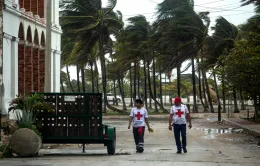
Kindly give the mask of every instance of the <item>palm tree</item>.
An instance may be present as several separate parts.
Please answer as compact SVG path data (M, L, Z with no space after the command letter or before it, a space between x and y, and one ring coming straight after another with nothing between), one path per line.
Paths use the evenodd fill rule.
M61 43L62 47L61 51L62 49L61 60L61 67L62 69L65 65L66 69L67 78L71 91L74 92L74 90L71 82L69 68L69 64L71 64L70 59L69 61L69 57L74 46L74 41L68 36L64 35L64 34L63 32Z
M240 32L240 36L238 37L238 41L236 41L234 49L232 49L228 56L224 57L225 68L226 74L230 81L236 89L243 90L251 95L249 96L254 100L255 106L255 119L256 121L259 109L258 100L260 92L259 87L259 72L257 72L259 67L259 58L255 55L259 55L260 35L260 30L259 26L260 22L260 2L257 0L242 0L243 4L241 5L246 5L252 3L256 4L256 14L252 17L243 25L239 26ZM235 90L232 91L235 92ZM235 93L234 96L235 98Z
M160 47L161 52L160 53L168 55L165 62L166 66L163 70L166 71L171 71L172 69L177 67L178 91L178 95L180 96L181 86L180 75L180 69L182 62L191 59L193 68L193 74L194 104L195 112L197 112L196 99L196 93L195 72L194 63L193 61L202 46L203 40L206 33L207 35L207 27L203 23L202 19L200 15L195 13L193 9L193 1L173 0L165 0L158 5L158 19L155 25L157 28L156 34L155 36L157 40ZM167 52L163 51L167 49Z
M62 71L61 70L60 83L62 92L66 92L64 85L65 82L68 82L66 73ZM67 90L67 87L66 88Z
M206 59L205 63L204 61L204 66L205 70L212 69L214 74L217 71L213 71L220 67L225 65L220 61L220 56L226 56L234 46L238 33L237 27L230 23L224 18L223 17L219 17L216 21L216 25L212 28L214 32L212 36L207 36L204 46L203 54ZM225 110L225 90L223 87L225 87L224 82L225 84L224 77L224 71L222 71L222 90L224 112ZM221 121L221 117L220 112L221 112L220 99L218 94L218 111L219 115L218 120ZM212 108L212 104L210 102L211 110L214 108ZM235 102L235 108L237 108L237 104ZM217 89L217 85L215 81L215 86Z
M62 27L66 30L68 34L76 35L77 40L79 41L74 49L75 55L77 55L79 59L83 59L82 55L86 60L88 55L91 50L97 42L99 45L99 55L101 64L102 76L102 81L104 96L104 111L106 111L106 105L108 105L106 93L106 70L105 59L104 54L105 56L105 51L104 47L109 43L110 34L116 33L123 27L122 16L120 12L114 12L113 10L116 5L117 0L109 0L108 7L102 8L102 0L97 1L93 0L76 0L70 3L65 6L61 13L62 15L61 19L61 23Z
M139 68L140 67L136 65L138 65L140 60L139 56L144 54L144 50L143 45L148 39L150 34L150 26L145 17L146 16L140 15L137 16L128 18L129 24L125 29L123 34L124 36L124 40L128 42L130 47L132 48L129 53L130 63L134 62L134 71L133 90L134 90L132 95L134 100L136 99L136 95L137 95L136 91L137 73L137 68Z

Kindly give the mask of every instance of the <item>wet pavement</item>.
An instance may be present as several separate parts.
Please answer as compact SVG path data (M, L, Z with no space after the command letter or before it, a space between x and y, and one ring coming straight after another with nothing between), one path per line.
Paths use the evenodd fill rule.
M244 119L238 118L232 118L228 119L224 119L224 123L226 123L234 125L243 129L255 136L258 137L260 137L260 125L259 123L255 123Z
M45 145L51 149L42 149L40 152L41 157L27 158L17 158L0 160L0 165L3 166L80 166L84 165L107 166L121 166L134 165L139 166L143 165L150 166L166 166L171 165L182 166L186 165L199 166L237 166L241 165L250 166L260 166L260 149L257 145L257 141L253 136L245 135L242 128L228 124L215 122L215 121L204 119L193 119L193 129L187 129L188 149L188 153L184 154L176 154L176 147L174 142L173 133L167 129L169 124L164 120L151 121L150 123L155 132L153 133L145 132L145 150L143 154L138 154L135 152L134 139L133 141L132 131L127 129L128 124L127 120L113 121L106 119L104 123L116 126L117 130L117 146L116 155L112 156L108 156L106 153L106 148L102 145L86 145L86 153L82 153L82 149L77 145L67 145L55 146Z

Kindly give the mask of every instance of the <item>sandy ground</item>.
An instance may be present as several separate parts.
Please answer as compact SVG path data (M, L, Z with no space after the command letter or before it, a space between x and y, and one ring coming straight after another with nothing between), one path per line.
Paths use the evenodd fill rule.
M188 145L188 154L176 154L176 148L172 132L167 129L168 125L166 121L151 121L150 123L155 132L153 133L145 132L145 149L143 154L138 154L135 152L134 139L133 141L132 131L127 129L128 121L105 121L104 124L110 124L117 127L117 155L109 156L106 153L106 148L102 145L86 145L87 152L84 155L78 145L63 145L59 146L45 145L46 148L41 150L40 152L43 156L31 158L17 158L0 160L0 166L75 166L84 165L107 166L117 166L134 165L139 166L143 165L150 166L156 165L163 166L172 165L181 166L188 165L197 166L202 166L206 165L211 166L216 166L220 165L227 166L235 166L239 165L252 166L260 166L260 150L254 137L245 135L242 130L225 124L220 124L208 119L193 119L193 129L187 129ZM52 156L45 156L47 154Z

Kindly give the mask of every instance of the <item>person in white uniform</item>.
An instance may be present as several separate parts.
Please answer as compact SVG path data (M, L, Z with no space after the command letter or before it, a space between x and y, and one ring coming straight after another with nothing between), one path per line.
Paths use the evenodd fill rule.
M148 119L148 113L146 109L144 108L143 107L143 101L140 99L136 99L135 102L135 106L131 111L129 121L128 129L132 128L131 127L131 123L133 122L133 134L135 142L136 148L136 152L138 153L142 153L144 150L144 138L145 124L147 125L148 129L148 131L152 131L152 129L150 127Z
M174 104L171 108L170 110L169 121L169 130L172 130L172 126L173 126L176 145L177 147L177 154L181 154L182 152L182 148L184 153L187 153L187 147L186 149L187 144L186 139L186 125L188 120L190 130L192 128L191 119L188 108L183 104L181 103L181 99L180 97L176 97L174 100ZM180 134L181 134L182 140L181 142L180 138Z

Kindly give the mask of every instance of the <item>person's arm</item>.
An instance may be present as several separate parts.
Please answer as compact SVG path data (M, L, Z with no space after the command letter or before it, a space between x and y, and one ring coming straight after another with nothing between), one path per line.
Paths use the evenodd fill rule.
M189 124L189 126L187 127L192 128L191 117L188 109L185 105L186 118Z
M130 129L132 121L133 121L133 115L134 117L133 113L133 109L132 108L130 115L129 122L128 129Z
M131 117L130 116L129 121L128 129L130 129L132 121L133 121L133 117Z
M148 117L148 112L145 108L145 116L144 114L145 118L145 122L147 126L149 131L150 131L151 128L150 127Z
M148 128L148 130L152 129L150 127L148 118L145 118L145 122Z
M190 113L189 113L185 115L187 116L186 117L189 124L189 128L192 128L191 117L190 118Z
M169 130L172 130L172 123L173 119L172 121L173 113L172 108L171 108L169 116L169 128L168 126Z

